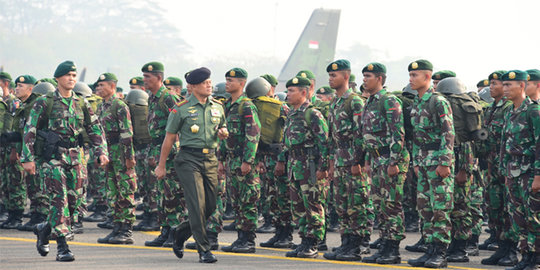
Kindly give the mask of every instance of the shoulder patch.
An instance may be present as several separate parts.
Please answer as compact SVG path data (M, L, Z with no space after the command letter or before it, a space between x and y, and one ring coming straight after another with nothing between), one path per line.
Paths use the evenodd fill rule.
M177 107L180 107L188 103L187 99L183 99L185 100L180 101L175 104Z
M212 97L211 100L216 103L222 105L224 104L220 101Z

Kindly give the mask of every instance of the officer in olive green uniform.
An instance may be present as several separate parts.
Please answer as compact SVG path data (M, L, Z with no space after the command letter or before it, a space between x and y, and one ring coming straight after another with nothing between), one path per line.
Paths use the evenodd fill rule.
M173 250L178 259L183 257L183 243L193 234L198 246L200 262L211 263L218 261L211 252L205 228L208 217L214 212L216 205L217 168L218 164L215 152L218 145L218 138L223 139L227 138L228 134L223 106L216 100L210 97L212 93L212 88L209 69L203 67L192 71L187 77L187 81L192 87L192 95L186 100L179 103L174 107L169 116L166 129L167 133L163 143L159 163L155 171L156 176L159 180L166 175L166 165L169 153L178 135L182 138L180 142L180 150L175 158L174 164L177 174L185 191L185 198L188 210L188 221L184 221L176 228Z

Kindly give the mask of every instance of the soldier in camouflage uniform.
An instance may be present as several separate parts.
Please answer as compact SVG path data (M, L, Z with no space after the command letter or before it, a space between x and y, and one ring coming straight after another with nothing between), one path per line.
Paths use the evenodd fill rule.
M367 153L366 167L371 169L373 207L378 209L378 219L380 223L380 236L381 242L378 252L371 256L363 259L364 262L386 264L396 264L402 262L399 253L399 243L405 238L403 221L404 217L402 206L403 194L403 187L409 163L409 154L405 146L405 133L401 101L395 96L388 93L383 87L386 80L386 67L379 63L371 63L363 68L365 90L370 94L362 114L361 123L361 134L363 134L363 145Z
M255 105L242 92L246 82L247 72L240 68L234 68L226 72L226 88L231 97L225 104L225 110L228 128L230 135L226 140L221 141L219 158L220 164L220 173L224 170L224 163L226 160L227 173L231 189L232 204L236 214L236 227L238 234L238 239L234 241L232 245L221 248L226 252L249 253L255 252L255 231L257 227L258 211L257 207L260 196L260 177L255 167L257 163L255 158L260 137L261 126Z
M540 70L536 69L532 69L525 71L527 72L529 77L529 81L527 83L526 91L526 95L532 100L538 102L540 102Z
M37 249L42 256L46 256L50 250L48 242L52 229L57 236L58 252L56 259L60 261L74 261L74 256L69 249L65 237L69 232L71 217L79 206L77 197L70 194L79 194L83 189L81 175L83 156L84 152L81 147L80 138L83 129L86 131L102 166L106 166L109 162L107 148L102 128L99 121L87 102L75 95L72 90L76 82L76 68L73 62L65 61L57 67L54 76L58 82L58 87L55 92L44 97L40 97L36 102L25 127L21 160L23 167L28 174L36 174L35 160L36 152L42 150L43 159L49 161L43 163L42 167L46 189L50 196L51 207L49 213L47 222L38 224L34 230L37 237ZM47 129L45 142L41 141L41 147L48 146L41 150L37 140L41 137L43 131ZM59 140L51 156L44 156L51 154L49 148L53 139ZM76 215L73 220L78 221Z
M540 269L540 222L538 218L540 213L540 105L525 95L525 86L527 85L528 75L525 71L513 70L502 75L504 95L514 104L505 113L505 119L502 131L501 155L500 164L501 172L506 178L506 186L509 193L509 202L507 206L517 229L519 237L519 250L522 255L522 259L513 269ZM511 266L510 262L514 264L518 261L516 257L505 265ZM514 247L499 246L500 249ZM501 266L501 260L497 263Z
M111 73L105 73L100 75L97 81L97 89L103 99L97 110L98 115L106 136L109 155L111 161L106 171L106 178L110 202L114 225L113 231L105 237L97 240L100 243L123 244L133 244L132 232L132 228L135 217L134 215L135 207L134 195L136 190L135 159L135 155L133 147L133 131L130 112L128 106L116 94L117 77Z
M453 208L453 195L454 185L453 176L454 158L453 151L455 134L451 107L449 103L444 97L434 94L433 88L430 86L433 67L428 60L418 60L408 65L411 88L418 91L418 95L415 99L411 115L411 121L414 128L413 157L414 170L418 177L417 207L423 220L423 230L425 242L429 247L427 253L417 259L412 259L408 261L411 266L437 268L447 266L446 255L447 246L450 242L450 232L452 228L450 214Z
M349 88L350 64L349 60L336 60L328 65L326 70L329 74L329 86L336 90L336 96L330 105L328 120L330 141L329 146L330 157L335 161L329 164L329 174L333 175L334 187L334 197L339 218L341 239L341 246L334 252L325 253L323 257L333 260L355 261L360 260L364 244L369 241L372 223L368 217L368 210L371 206L369 196L369 183L367 178L363 175L361 166L364 162L364 154L361 143L362 134L360 128L364 101Z
M325 233L325 225L324 192L327 186L328 152L327 154L328 127L324 118L318 110L311 107L307 95L311 82L306 78L298 76L288 81L286 85L289 104L293 107L286 121L284 132L284 151L279 155L275 175L283 175L285 167L284 161L287 161L288 177L291 184L290 194L298 194L300 201L293 201L293 211L299 212L300 218L297 222L299 226L299 234L302 240L301 244L294 250L286 253L286 257L314 258L318 256L318 243L324 239ZM285 159L287 153L289 160Z
M17 98L10 92L9 86L12 80L12 78L9 73L1 71L0 74L0 86L2 89L2 95L3 103L6 107L1 119L3 128L0 130L2 133L7 131L11 128L11 124L13 120L13 116L18 106L19 102ZM7 198L8 194L3 193L3 192L8 181L7 177L7 173L2 173L0 176L0 222L4 222L8 219L7 202ZM3 168L9 164L10 146L3 144L0 147L0 162Z

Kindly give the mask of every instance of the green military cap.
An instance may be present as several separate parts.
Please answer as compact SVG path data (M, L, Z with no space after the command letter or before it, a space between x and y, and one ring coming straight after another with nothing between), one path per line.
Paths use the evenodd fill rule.
M153 73L158 72L164 72L164 66L162 63L153 61L155 62L150 62L144 65L141 70L143 72L149 72Z
M315 75L309 70L302 70L298 72L296 76L300 76L306 78L310 80L314 80L315 79Z
M417 70L427 70L431 71L433 70L433 66L432 63L427 60L423 59L419 59L409 64L408 69L408 71Z
M116 87L116 92L119 93L123 93L123 88L121 87Z
M386 69L385 65L376 62L372 62L367 65L362 69L362 73L366 72L377 73L382 73L386 74Z
M531 81L540 81L540 70L536 69L530 69L526 71L528 74L528 80Z
M247 78L248 76L248 75L247 71L241 68L233 68L226 72L225 77L242 78Z
M0 71L0 79L6 80L8 81L12 81L12 78L10 74L6 72L2 71L1 73Z
M19 83L28 84L32 84L32 85L36 83L36 78L30 75L22 75L18 77L17 77L15 81L15 84Z
M296 76L288 81L286 84L286 86L287 88L291 86L299 87L306 86L308 87L311 86L311 81L307 78L300 76Z
M349 78L349 82L351 83L355 83L356 76L353 74L351 74Z
M484 79L484 80L479 81L476 86L479 87L485 87L489 86L489 81L488 79Z
M520 70L511 70L504 74L503 73L501 80L504 81L527 81L528 77L528 76L527 72Z
M336 91L329 86L323 86L321 87L317 90L316 89L316 94L329 95L334 93Z
M174 86L183 86L183 82L180 78L176 77L169 77L164 80L164 84L167 86L171 85Z
M69 73L70 72L75 72L77 71L76 66L73 61L71 61L67 60L58 65L54 73L54 77L57 78L65 75Z
M501 80L502 76L508 71L502 70L498 70L493 72L488 76L488 80Z
M144 84L143 78L139 76L135 77L134 77L130 79L129 84L132 85L136 85L143 86Z
M327 72L336 71L347 70L351 70L350 63L348 60L344 59L340 59L332 62L328 65L326 70Z
M278 81L277 81L276 77L270 74L266 74L259 76L263 78L270 83L270 85L275 87L276 86L278 85Z
M57 85L57 81L55 79L49 78L43 78L35 82L36 85L42 82L47 82L51 83L55 88Z
M442 71L438 71L433 74L432 77L433 80L440 80L451 77L456 77L456 73L452 71L448 70L440 70Z
M117 77L112 73L104 73L99 76L97 81L96 83L107 81L111 81L116 82L118 81Z

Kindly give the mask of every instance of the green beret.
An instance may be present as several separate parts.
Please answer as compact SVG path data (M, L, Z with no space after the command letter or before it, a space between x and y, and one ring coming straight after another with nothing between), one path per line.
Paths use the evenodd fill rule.
M300 76L306 78L310 80L315 80L315 75L309 70L302 70L298 72L296 76Z
M347 70L351 70L349 61L345 59L340 59L332 62L328 65L326 70L327 72L336 71Z
M488 79L484 79L484 80L479 81L476 86L479 87L485 87L489 86L489 81Z
M531 81L540 81L540 70L536 69L530 69L526 71L528 74L529 75L528 80Z
M317 90L316 89L316 94L329 95L334 93L336 91L329 86L323 86L321 87Z
M149 72L154 73L159 72L163 73L164 71L164 67L162 63L158 62L149 62L142 67L141 71L144 72Z
M89 84L91 83L87 84L90 89L91 89L93 93L97 90L96 89L95 83L91 84Z
M349 78L349 83L355 83L356 76L353 74L351 74Z
M311 81L307 78L300 76L296 76L288 81L286 84L286 86L287 88L291 86L298 87L307 86L307 87L311 86Z
M1 72L0 73L0 79L6 80L8 81L12 81L12 78L9 73L3 71Z
M9 84L9 88L11 89L15 89L16 85L12 80Z
M278 85L278 81L277 81L276 77L270 74L265 74L261 76L259 76L263 78L270 83L270 85L275 87L276 86Z
M32 84L32 85L36 83L36 78L30 75L22 75L18 77L17 77L15 81L15 84L19 83L28 84Z
M77 70L75 64L71 61L67 60L69 61L64 61L63 63L59 64L54 73L54 77L57 78L58 78L67 74L70 72L76 72Z
M119 93L123 93L123 88L121 87L116 87L116 92Z
M248 76L248 75L247 71L241 68L233 68L226 72L225 77L240 78L247 78Z
M493 72L488 76L488 80L501 80L502 76L507 72L504 70L498 70Z
M135 77L134 77L130 79L129 84L132 85L136 85L143 86L144 84L143 78L139 76Z
M427 60L423 59L419 59L409 64L408 69L408 71L417 70L427 70L431 71L433 70L433 66L432 63Z
M116 76L112 73L102 73L98 78L97 83L106 81L110 81L117 82L118 80Z
M440 80L451 77L456 77L456 73L452 71L448 70L441 70L443 71L438 71L433 74L432 77L433 80Z
M501 81L527 81L528 77L528 76L527 72L519 70L512 70L502 75Z
M163 81L166 86L172 85L170 86L183 86L183 82L180 78L176 77L169 77Z
M210 78L211 72L208 68L204 67L203 67L190 71L186 79L187 83L190 84L199 84Z
M367 65L362 69L362 73L366 72L377 73L382 73L386 74L386 69L385 65L376 62L372 62Z

